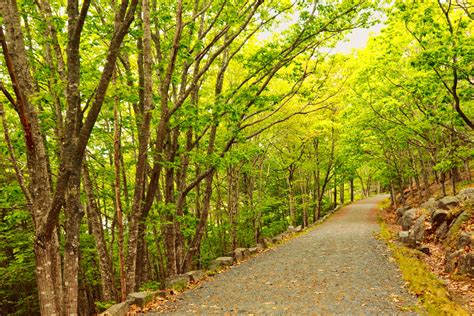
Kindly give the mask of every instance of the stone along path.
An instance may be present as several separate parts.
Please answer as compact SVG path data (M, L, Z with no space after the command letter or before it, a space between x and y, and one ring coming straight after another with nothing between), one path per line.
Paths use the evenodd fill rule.
M409 294L405 288L400 274L383 242L376 240L373 233L379 231L376 222L376 205L387 196L378 196L357 202L340 210L321 225L300 236L255 257L203 283L197 288L184 293L174 302L170 302L166 307L167 313L176 314L309 314L326 314L351 315L368 314L372 315L389 314L405 314L403 307L416 305L416 299Z

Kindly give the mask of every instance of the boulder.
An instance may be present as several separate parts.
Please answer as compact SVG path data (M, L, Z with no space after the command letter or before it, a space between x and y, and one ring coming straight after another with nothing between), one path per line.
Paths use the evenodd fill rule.
M438 240L439 239L443 239L446 235L448 231L448 227L447 222L444 222L436 229L435 234Z
M437 202L434 198L430 198L427 202L421 204L420 207L428 211L428 212L431 216L436 210L441 209L445 210L449 210L449 208L439 200Z
M398 240L403 243L410 246L414 246L415 242L415 240L413 239L410 231L400 231L399 234Z
M252 255L257 254L259 249L257 248L259 247L253 247L248 249L251 256Z
M292 233L293 231L294 233L295 227L291 225L289 226L288 227L287 231Z
M440 225L444 222L446 221L448 214L448 210L438 209L433 212L431 217L432 221L433 227L436 227Z
M167 288L171 288L177 290L182 290L187 287L188 283L191 279L190 275L186 274L179 274L169 278L166 280L166 284Z
M473 232L467 233L469 232L461 232L459 236L457 244L457 248L460 249L467 247L474 247L474 234Z
M227 256L223 257L219 257L213 260L210 265L208 269L212 271L213 270L215 270L222 266L229 266L233 264L234 262L234 258L231 256Z
M257 243L256 247L259 251L263 251L265 248L265 244L263 243Z
M264 247L267 247L272 244L272 240L269 238L265 238L264 237L263 242Z
M455 272L458 270L459 264L464 255L465 251L463 250L458 250L451 252L447 252L445 258L445 263L444 268L448 273Z
M450 252L446 253L445 260L445 271L449 273L456 271L463 255L465 251L461 250L456 250L458 251Z
M201 270L193 270L195 271L190 271L185 274L188 275L190 279L190 281L195 282L197 282L201 280L205 277L205 273Z
M438 201L440 202L448 207L448 209L451 209L459 205L460 201L458 197L454 196L447 196L443 198Z
M113 305L107 309L107 310L100 314L100 316L126 316L130 308L131 303L130 301L127 301Z
M425 235L425 221L426 217L425 215L421 215L418 219L416 219L411 229L410 230L410 237L417 243L421 242L424 239Z
M411 207L410 206L406 206L404 207L398 208L396 211L397 214L400 219L404 214L407 211L411 209Z
M466 194L467 195L474 195L474 187L468 187L470 188L465 188L459 191L458 195Z
M127 301L129 301L131 305L135 305L141 308L145 307L145 305L153 300L154 296L152 292L135 292L127 295Z
M232 257L218 257L212 262L215 263L219 266L228 266L232 265L234 261Z
M300 225L295 228L295 232L301 232L302 230L302 226Z
M401 225L403 230L405 231L409 230L417 216L417 210L415 209L411 209L407 211L406 211L403 216L400 220L400 225Z
M283 236L282 235L278 235L272 238L272 243L274 243L274 244L282 241L283 240Z
M234 252L235 256L235 258L239 257L240 259L238 260L242 260L247 258L250 257L250 252L248 248L236 248Z
M474 202L474 187L470 187L472 188L467 188L460 190L458 194L457 193L457 198L461 201L470 202Z
M459 262L459 272L465 274L467 274L471 276L474 276L474 253L470 252L471 253L466 253L466 254L462 256L461 260Z

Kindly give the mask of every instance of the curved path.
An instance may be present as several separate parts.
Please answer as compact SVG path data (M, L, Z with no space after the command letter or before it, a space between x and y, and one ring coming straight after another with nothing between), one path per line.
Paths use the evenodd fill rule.
M304 234L253 258L217 276L195 289L186 292L179 296L176 302L170 303L166 308L167 312L181 315L185 314L288 314L297 315L320 314L355 315L406 314L404 307L416 305L416 299L404 288L401 276L383 242L376 240L373 235L378 231L375 212L377 206L386 196L377 196L354 203L340 210L321 225Z

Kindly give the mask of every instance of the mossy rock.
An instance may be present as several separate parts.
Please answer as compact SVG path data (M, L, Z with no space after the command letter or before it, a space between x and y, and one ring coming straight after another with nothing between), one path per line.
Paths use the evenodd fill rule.
M451 247L455 246L456 243L459 235L461 231L462 224L470 220L474 213L472 209L471 209L461 212L453 222L450 227L447 234L446 242L446 246Z

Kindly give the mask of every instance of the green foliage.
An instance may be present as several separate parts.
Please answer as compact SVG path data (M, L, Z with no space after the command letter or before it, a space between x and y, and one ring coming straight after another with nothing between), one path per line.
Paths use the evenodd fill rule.
M95 304L96 308L98 313L102 313L103 312L112 306L116 304L116 302L114 301L96 301Z
M148 281L141 285L140 290L141 291L155 291L160 289L161 287L161 283L156 281Z

